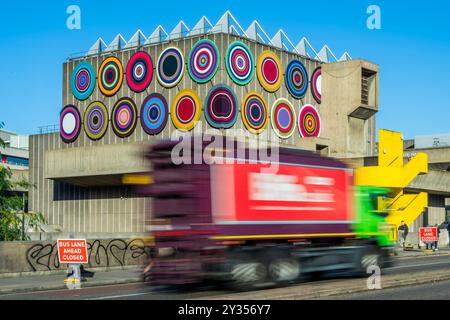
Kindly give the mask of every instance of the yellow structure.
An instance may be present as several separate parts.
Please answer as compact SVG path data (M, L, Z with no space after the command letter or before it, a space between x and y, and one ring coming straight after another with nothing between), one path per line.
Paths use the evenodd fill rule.
M355 181L356 185L365 186L372 186L388 188L392 190L390 197L379 200L379 209L388 212L387 221L396 231L402 220L409 225L421 214L428 204L428 194L424 192L416 194L405 194L403 189L410 184L413 179L419 175L428 173L428 161L426 153L419 153L410 159L405 163L403 155L403 141L401 133L385 130L380 130L379 135L378 158L378 166L362 167L355 170ZM396 236L396 232L392 232Z

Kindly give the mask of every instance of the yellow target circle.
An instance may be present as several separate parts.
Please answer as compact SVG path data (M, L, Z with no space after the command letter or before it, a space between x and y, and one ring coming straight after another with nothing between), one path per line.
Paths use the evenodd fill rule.
M257 63L257 77L259 82L264 89L269 92L275 92L280 88L283 78L282 66L281 62L276 54L269 50L266 50L260 54Z
M118 58L114 57L107 57L101 64L99 68L98 77L98 85L100 90L104 95L108 96L112 96L117 93L121 86L123 81L124 74L123 67L121 62Z
M192 130L195 126L200 117L201 111L201 106L200 99L195 91L190 89L184 89L179 92L175 97L171 105L171 119L174 125L178 129L188 131Z
M265 100L262 95L256 92L250 92L244 97L242 105L241 114L242 120L247 130L255 134L258 134L265 130L267 126L269 117L267 104Z

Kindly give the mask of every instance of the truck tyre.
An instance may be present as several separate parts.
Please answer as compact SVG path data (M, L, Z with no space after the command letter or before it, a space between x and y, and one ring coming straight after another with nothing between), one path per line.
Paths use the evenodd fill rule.
M229 277L230 279L227 285L230 289L237 291L246 291L256 289L262 284L267 281L267 268L263 261L259 259L257 254L239 253L233 253L229 259Z
M268 270L269 276L271 280L278 284L284 284L298 279L301 273L301 267L300 262L296 259L287 255L285 256L281 256L275 257L269 262L268 266Z
M357 275L362 277L367 275L367 271L369 267L374 265L379 267L381 269L383 264L382 259L382 255L378 247L371 245L373 246L368 246L361 249L360 254L357 256L359 257L355 271Z

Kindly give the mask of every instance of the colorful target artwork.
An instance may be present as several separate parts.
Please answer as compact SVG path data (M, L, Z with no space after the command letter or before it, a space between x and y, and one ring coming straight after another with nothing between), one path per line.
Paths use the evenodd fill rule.
M311 78L311 89L313 97L320 105L321 101L321 67L319 67L314 70L314 71Z
M123 67L119 59L115 57L109 57L104 60L100 66L98 74L99 78L98 82L99 88L102 93L107 96L111 96L115 95L120 88L122 84L123 80Z
M271 112L271 121L272 127L275 132L280 138L285 139L291 137L295 130L296 116L294 108L288 100L281 98L274 102Z
M61 110L60 115L60 135L63 141L67 143L74 142L77 138L80 132L81 126L81 116L77 108L73 105L67 105Z
M204 104L204 111L207 122L214 128L223 128L227 129L232 127L235 123L237 119L238 112L238 108L236 96L232 89L225 85L221 84L213 87L209 92Z
M73 95L78 99L82 101L88 99L92 93L95 87L96 81L95 73L94 69L90 63L85 61L78 64L73 71L71 77L71 87Z
M266 102L261 94L254 92L249 92L244 98L242 106L241 114L242 120L245 126L249 131L253 133L258 134L265 130L267 126L268 120L268 110Z
M236 84L241 85L245 85L249 83L252 79L254 75L254 59L252 54L248 47L243 43L239 41L235 41L229 45L226 55L226 65L227 71L230 77Z
M127 65L126 70L126 77L128 85L132 91L137 92L142 92L148 87L152 80L153 76L153 61L148 53L140 51L133 54L130 59Z
M136 126L137 122L137 109L134 101L131 98L125 97L118 100L114 106L112 111L111 118L111 122L113 130L118 137L124 138L130 136L133 132Z
M299 99L303 98L306 93L308 86L308 76L307 71L304 65L298 60L292 60L288 65L285 71L285 83L287 88L289 92L294 98Z
M258 59L257 66L257 76L259 81L261 85L266 91L270 92L274 92L278 90L282 82L282 66L280 61L276 54L269 50L268 50L261 53Z
M166 125L168 117L169 112L167 102L165 97L158 93L154 93L150 95L143 101L140 112L140 118L141 124L144 130L147 134L154 135L159 133L163 130Z
M298 120L298 126L300 134L303 138L310 137L319 137L321 130L321 121L320 116L317 110L314 106L310 105L306 105L301 108Z
M190 89L184 89L179 92L176 96L172 103L171 108L171 118L174 125L177 129L188 131L192 130L195 126L197 122L200 117L201 111L201 107L200 100L196 92Z
M194 45L189 54L188 61L188 70L189 74L194 81L198 83L205 83L211 80L215 74L219 66L220 57L218 49L214 42L208 39L204 39L199 41Z
M88 137L92 140L98 140L102 138L106 132L108 125L108 111L106 107L103 103L99 101L95 101L90 104L86 109L84 115L84 119L83 123L85 132Z
M181 50L175 47L169 47L164 50L160 55L158 59L157 66L157 77L160 84L166 88L170 88L176 86L183 77L184 69L184 59Z

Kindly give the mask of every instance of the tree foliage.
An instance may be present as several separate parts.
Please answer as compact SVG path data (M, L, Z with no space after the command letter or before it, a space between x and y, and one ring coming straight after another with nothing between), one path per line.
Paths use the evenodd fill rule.
M23 212L24 206L24 197L13 192L18 186L24 189L28 189L33 186L26 181L12 182L12 173L10 169L6 167L0 166L0 241L29 240L29 235L24 232L25 239L22 239L23 227L35 229L46 223L44 217L39 213L32 213L26 214ZM0 147L5 147L4 141L0 138ZM0 122L0 129L4 124Z
M6 147L6 144L2 138L0 136L0 148L2 147ZM2 122L0 122L0 129L2 129L4 125L4 123Z

